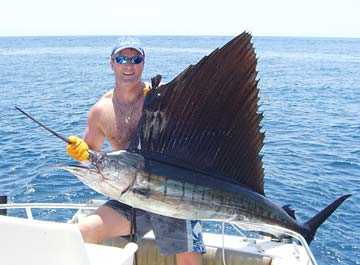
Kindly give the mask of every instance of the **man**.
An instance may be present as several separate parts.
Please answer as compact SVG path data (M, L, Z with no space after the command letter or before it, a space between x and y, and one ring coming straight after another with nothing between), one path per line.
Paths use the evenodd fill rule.
M104 95L89 111L84 140L73 136L68 137L71 143L67 147L67 151L71 157L84 163L88 163L87 159L89 155L88 148L98 151L102 149L105 139L108 140L113 150L127 149L134 134L141 115L144 98L144 90L147 86L142 80L142 73L144 69L145 53L139 40L130 37L126 37L115 42L111 55L110 64L115 76L115 88ZM143 211L137 210L136 218L137 230L137 238L141 238L145 233L153 229L161 255L176 255L177 265L188 264L186 265L201 264L201 253L205 252L205 247L202 240L201 229L201 223L197 221L185 220L166 217ZM125 236L131 234L131 216L129 207L111 199L105 205L100 207L96 212L79 223L79 227L85 242L97 243L107 238L118 236Z

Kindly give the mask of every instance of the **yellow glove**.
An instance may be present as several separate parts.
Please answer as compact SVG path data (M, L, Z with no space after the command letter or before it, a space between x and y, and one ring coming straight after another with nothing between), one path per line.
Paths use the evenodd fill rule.
M89 150L89 148L85 141L75 136L70 136L68 139L70 143L71 144L67 145L66 150L70 157L71 157L76 160L81 161L86 160L89 156L88 148Z

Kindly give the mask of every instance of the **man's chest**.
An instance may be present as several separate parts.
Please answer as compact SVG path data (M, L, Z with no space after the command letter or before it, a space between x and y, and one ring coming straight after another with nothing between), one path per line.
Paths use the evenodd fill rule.
M115 117L112 121L108 121L106 122L108 123L103 126L104 130L104 134L107 139L112 147L113 151L114 150L124 149L128 147L136 130L138 122L138 119L135 120L135 119L127 121L124 119L119 119L121 118L115 119Z

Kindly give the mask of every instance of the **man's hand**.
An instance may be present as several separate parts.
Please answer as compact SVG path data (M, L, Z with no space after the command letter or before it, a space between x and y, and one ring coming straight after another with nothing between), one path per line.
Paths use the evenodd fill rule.
M89 148L85 141L75 136L70 136L68 139L70 143L71 144L67 145L66 150L70 157L71 157L76 160L80 161L84 161L85 160L89 157L89 153L88 150Z

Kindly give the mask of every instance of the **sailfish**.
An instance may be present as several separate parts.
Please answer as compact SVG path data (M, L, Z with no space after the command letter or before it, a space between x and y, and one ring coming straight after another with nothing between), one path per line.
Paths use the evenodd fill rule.
M111 152L98 152L90 150L90 166L60 166L71 172L87 185L100 193L133 207L171 217L188 219L238 221L248 221L279 226L299 233L310 243L317 229L350 194L340 197L305 223L299 223L294 217L293 211L287 207L279 207L265 196L264 187L264 171L261 152L265 135L261 126L263 114L259 109L259 93L257 75L257 57L249 33L244 32L210 54L204 57L196 64L188 67L170 82L159 86L154 85L145 98L141 119L128 149Z

